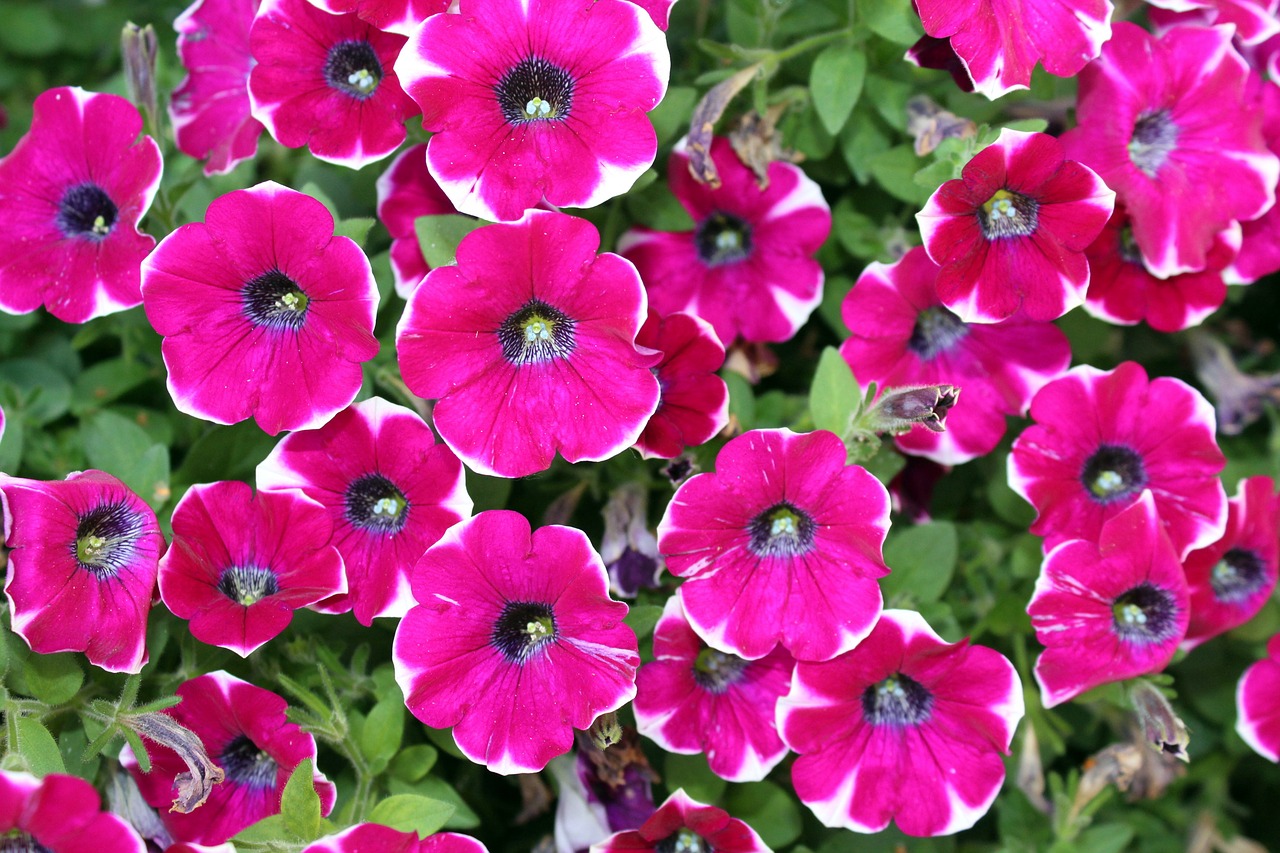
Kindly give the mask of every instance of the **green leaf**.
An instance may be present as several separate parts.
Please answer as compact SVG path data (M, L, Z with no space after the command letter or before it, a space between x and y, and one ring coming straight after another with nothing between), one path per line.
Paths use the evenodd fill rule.
M867 0L856 4L862 21L876 34L894 43L910 47L924 34L919 15L915 13L910 0Z
M636 604L631 606L625 620L626 624L635 632L638 640L646 637L652 633L656 624L661 617L664 607L655 605Z
M93 364L76 377L70 407L73 414L80 415L106 405L149 379L153 373L151 369L135 361L116 358Z
M657 107L648 114L653 124L660 146L676 138L681 130L687 129L690 118L698 97L697 89L687 86L672 86L667 91L666 95Z
M845 161L858 183L867 184L872 178L870 164L874 157L890 148L891 140L881 127L876 119L865 108L857 112L858 119L847 124L841 136L841 150Z
M861 93L866 74L867 62L865 54L856 46L846 43L829 46L817 56L811 69L810 84L814 107L825 128L832 134L838 134L847 121Z
M417 782L428 774L437 762L440 751L428 744L415 744L397 753L389 765L389 773L393 776L406 782Z
M431 269L449 265L454 262L458 245L467 234L484 224L480 220L458 214L449 214L418 217L415 221L416 234L424 257Z
M83 446L90 466L111 473L119 478L154 508L162 507L170 497L168 449L163 445L155 443L150 435L136 423L112 411L101 411L95 413L82 422L80 433Z
M1120 853L1126 849L1134 836L1134 828L1124 823L1108 823L1092 826L1082 832L1076 843L1076 849L1093 853Z
M848 364L835 347L826 347L821 354L810 392L809 405L815 428L832 431L843 438L862 401L862 392Z
M49 732L37 718L32 716L19 716L16 722L18 738L18 749L33 775L40 777L53 773L65 773L65 766L59 749L56 742Z
M267 435L252 420L229 426L213 426L191 446L176 473L174 480L185 484L209 482L220 480L252 480L258 463L265 459L275 443L275 439Z
M370 217L353 217L337 221L335 225L335 235L349 238L362 247L366 241L368 233L374 224L376 219Z
M374 807L369 817L370 822L382 824L403 832L416 832L425 838L443 828L457 809L453 804L439 800L411 794L397 794L384 799Z
M1040 118L1029 118L1005 123L1004 128L1027 132L1044 132L1047 128L1049 123L1046 119Z
M752 429L756 421L754 393L750 384L741 374L733 371L722 371L721 375L726 383L729 393L729 404L728 408L731 421L736 420L740 431L746 431Z
M687 755L675 754L667 754L664 764L666 786L670 789L683 788L690 797L700 802L710 804L717 802L727 787L727 782L711 771L704 756L700 754Z
M14 689L51 705L59 705L69 701L77 694L84 680L84 675L74 653L48 654L34 654L24 647L15 656L11 673L16 676Z
M372 765L381 762L385 766L400 748L404 730L404 714L406 705L399 691L395 690L385 694L370 711L361 734L361 749Z
M68 412L72 394L71 385L63 374L42 361L34 359L16 359L0 363L0 381L7 381L18 389L21 402L19 409L33 425L44 425Z
M915 174L920 170L921 160L915 153L911 145L903 144L877 154L871 160L869 167L872 176L890 195L910 204L922 206L932 193L915 182Z
M462 753L452 735L451 729L436 729L428 727L426 730L427 737L431 740L434 745L447 754L460 759L466 759Z
M16 57L35 57L48 56L62 47L64 40L64 31L53 4L6 2L0 5L0 19L6 23L0 29L0 48ZM8 60L6 64L13 68L23 68L23 63ZM70 22L70 18L62 17L63 21Z
M896 596L905 597L916 605L933 602L939 599L949 586L956 567L958 555L958 539L955 525L945 521L935 521L927 524L895 530L886 543L884 549L885 560L892 570L891 574L881 580L882 592L887 602Z
M261 845L271 842L287 840L289 833L283 815L277 814L265 818L236 834L231 840L234 845Z
M790 844L798 838L802 829L801 815L794 799L782 788L773 782L764 781L733 786L726 799L726 810L735 816L746 821L761 837L765 844L774 849L778 849Z
M315 789L313 759L307 758L298 764L292 772L283 792L281 802L281 815L288 831L305 841L310 841L318 837L322 815L320 798Z

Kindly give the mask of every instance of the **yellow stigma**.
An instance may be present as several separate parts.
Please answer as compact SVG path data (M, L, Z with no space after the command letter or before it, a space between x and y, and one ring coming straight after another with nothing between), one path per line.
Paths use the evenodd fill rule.
M95 234L106 235L110 230L103 215L100 214L95 217L92 230Z

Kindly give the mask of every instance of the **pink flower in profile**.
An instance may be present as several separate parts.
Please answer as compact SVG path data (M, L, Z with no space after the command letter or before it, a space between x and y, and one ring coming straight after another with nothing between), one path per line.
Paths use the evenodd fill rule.
M83 779L61 774L52 774L40 779L23 772L0 770L0 848L18 853L47 851L51 853L98 850L114 853L144 853L148 848L135 830L122 817L101 810L101 800L97 791Z
M179 684L176 693L182 702L162 712L195 734L214 763L226 773L223 781L213 786L207 802L187 813L172 809L180 776L189 776L189 765L180 754L168 746L144 739L152 770L143 774L131 749L126 745L120 760L176 841L204 845L219 845L257 821L280 812L283 790L294 770L304 759L316 760L317 749L314 737L286 719L287 703L281 696L218 670ZM313 780L323 814L328 814L336 802L336 788L316 769Z
M866 833L880 832L893 820L904 834L915 836L948 835L970 827L990 808L1006 775L1002 758L1024 713L1023 688L1011 663L996 651L964 641L948 645L915 612L887 609L869 636L853 650L825 663L797 663L790 693L779 701L778 722L784 741L799 755L791 770L796 793L824 824Z
M1237 715L1236 730L1240 736L1254 751L1273 762L1280 762L1280 633L1269 640L1267 647L1267 656L1249 667L1238 682L1236 694Z
M644 291L634 267L615 254L596 254L600 235L589 222L559 213L531 211L518 223L489 225L467 234L457 249L457 265L434 269L414 292L397 328L396 346L404 381L416 395L437 400L432 416L440 436L469 467L481 473L507 477L525 476L549 468L557 452L569 462L607 459L634 445L659 403L659 382L651 371L661 356L635 347L635 339L646 313Z
M1148 489L1179 558L1220 538L1226 526L1227 500L1218 475L1226 461L1216 442L1214 408L1199 392L1179 380L1163 376L1150 381L1141 364L1126 362L1108 373L1086 365L1075 368L1038 391L1029 411L1034 422L1014 442L1007 469L1011 487L1036 508L1038 516L1029 531L1045 538L1045 550L1071 538L1097 541L1105 522L1129 506Z
M166 607L180 619L189 620L192 635L202 642L227 648L244 657L283 631L291 622L294 610L346 591L342 558L330 543L332 526L326 509L297 490L255 492L245 483L225 481L191 486L173 511L173 544L160 565L159 590Z
M1159 31L1165 31L1179 25L1197 25L1232 24L1236 30L1236 38L1245 45L1257 45L1280 33L1280 21L1277 17L1277 11L1280 7L1280 0L1147 0L1147 16Z
M1159 278L1206 269L1216 234L1238 222L1254 219L1273 206L1280 162L1266 147L1261 131L1261 115L1248 100L1249 66L1231 44L1232 28L1177 27L1158 39L1130 22L1118 22L1100 58L1081 72L1077 110L1079 126L1061 137L1068 155L1097 171L1132 217L1134 239L1150 272Z
M314 5L334 14L353 14L380 30L407 36L411 35L418 25L429 16L446 12L451 0L308 0Z
M471 515L472 503L465 489L462 465L448 448L436 442L430 427L414 412L375 397L349 407L320 429L295 432L285 437L257 468L257 486L267 490L297 489L325 507L333 524L332 542L344 561L348 594L324 601L320 609L333 613L353 610L360 624L370 625L375 617L401 617L415 603L408 583L412 566L448 527Z
M1229 500L1226 532L1219 541L1186 556L1184 567L1190 589L1190 621L1184 646L1191 649L1204 641L1241 625L1254 617L1270 598L1276 585L1280 555L1280 500L1276 495L1274 482L1270 477L1256 476L1241 480L1235 497Z
M726 347L740 337L749 342L772 342L790 340L820 302L823 272L814 256L828 235L831 225L830 211L818 185L794 165L774 160L768 167L768 189L760 189L754 172L740 161L726 137L716 137L710 151L722 183L717 187L695 181L689 169L690 157L682 142L672 154L667 168L672 192L695 221L694 230L682 232L660 232L640 227L627 231L619 241L619 252L638 267L654 309L663 316L682 310L708 321Z
M1049 135L1004 129L995 143L977 153L964 168L960 179L947 181L932 195L917 218L929 257L941 267L936 289L943 304L967 323L999 322L1020 311L1031 320L1052 321L1081 303L1090 277L1084 250L1101 232L1113 210L1115 195L1091 169L1065 157L1061 143Z
M294 149L305 145L316 158L357 169L391 154L406 139L405 121L419 111L402 89L392 66L406 40L402 35L384 32L353 14L333 15L304 0L263 0L249 36L255 64L248 80L253 117L262 123L280 144Z
M717 853L771 853L770 849L749 825L716 807L694 801L682 789L678 789L637 829L621 831L590 847L590 853L694 853L698 851L713 851Z
M138 672L147 661L145 638L148 614L154 600L159 559L166 546L153 510L124 484L106 472L92 470L70 474L65 481L44 482L0 475L0 504L3 508L5 543L8 548L5 591L9 604L13 630L37 654L84 651L90 662L110 672Z
M724 348L709 325L695 316L681 312L663 317L651 310L636 339L637 346L662 351L662 359L656 367L656 374L661 390L658 408L646 425L635 446L644 458L673 459L687 448L701 445L720 432L728 423L728 388L717 372L724 363Z
M156 242L136 227L148 209L161 181L162 161L158 145L148 136L139 137L143 121L133 105L117 95L89 93L79 88L62 87L46 91L35 100L31 129L0 162L0 216L7 225L0 231L0 310L15 314L28 313L43 305L58 319L76 324L140 304L139 267Z
M165 338L161 348L169 373L168 388L179 411L219 423L232 424L252 416L267 433L318 427L354 400L363 379L361 363L375 357L379 346L372 332L378 292L367 258L354 241L334 235L334 219L318 200L271 182L223 195L208 206L205 222L185 224L165 238L145 262L143 276L144 307L150 324Z
M174 20L174 28L179 34L177 42L178 56L188 74L170 98L169 110L178 149L193 158L205 160L204 173L210 175L228 172L242 161L255 156L263 125L251 116L248 81L254 61L250 51L249 31L261 0L197 0Z
M393 650L396 678L413 715L432 728L453 728L454 739L465 756L500 774L536 772L572 746L574 729L586 730L599 715L616 710L634 698L638 657L636 636L623 622L628 607L609 598L606 570L583 532L551 524L532 532L528 521L516 511L486 511L449 529L416 565L411 579L418 604L399 622Z
M369 823L362 823L335 834L326 836L305 847L301 853L487 853L487 848L480 842L468 836L448 832L435 834L422 839L414 832L401 832L384 825Z
M841 315L852 334L841 346L841 353L864 388L874 381L880 388L949 384L962 387L962 401L947 415L945 432L935 432L920 424L894 439L902 452L925 457L945 465L957 465L993 451L1005 433L1006 416L1024 414L1036 390L1066 370L1072 357L1066 335L1051 324L1016 316L998 324L967 324L942 305L937 293L938 267L921 247L915 247L894 264L871 263L844 299Z
M1148 489L1138 500L1104 522L1096 540L1073 539L1055 546L1045 558L1028 610L1037 639L1047 648L1036 661L1035 672L1045 707L1055 706L1099 685L1160 671L1169 663L1186 633L1189 617L1188 589L1180 561L1158 515L1156 503Z
M554 206L591 207L625 192L653 163L658 142L647 115L665 95L670 63L665 38L646 12L628 2L581 3L576 0L461 0L461 13L429 17L414 33L395 65L406 92L422 107L424 129L434 134L428 144L427 161L431 172L458 210L484 219L512 221L544 200Z
M680 601L693 629L713 648L752 660L764 657L780 643L798 660L827 660L856 646L872 628L883 604L877 580L889 572L880 554L888 527L889 498L884 486L861 466L847 466L845 445L835 434L824 431L802 434L782 430L754 430L731 440L718 454L715 473L699 474L679 486L658 527L658 545L672 574L688 579L679 588Z
M428 170L425 161L426 143L412 146L400 154L377 180L377 215L392 237L390 256L397 294L408 301L412 292L430 270L420 246L416 230L416 220L423 216L457 213L455 209Z
M1049 3L1025 0L916 0L915 5L928 37L948 40L973 82L973 89L993 100L1015 89L1028 89L1034 67L1039 61L1048 73L1061 77L1073 77L1091 60L1098 56L1103 44L1111 37L1112 0L1071 0Z
M1229 283L1250 283L1280 270L1280 209L1274 204L1265 214L1241 224L1242 239L1238 254L1223 273ZM1253 109L1262 113L1262 133L1268 149L1273 154L1280 154L1280 86L1275 81L1280 74L1280 53L1273 53L1267 61L1269 79L1264 79L1260 73L1252 73L1250 77L1251 89L1256 93L1253 99ZM1280 36L1267 43L1280 50Z

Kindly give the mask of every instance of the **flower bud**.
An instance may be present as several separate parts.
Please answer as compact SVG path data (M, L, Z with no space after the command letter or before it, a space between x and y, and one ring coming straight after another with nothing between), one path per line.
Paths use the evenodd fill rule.
M1176 715L1164 694L1155 686L1145 680L1138 680L1128 693L1145 740L1149 746L1165 755L1170 755L1186 762L1190 761L1185 748L1189 745L1189 732L1182 720Z
M887 389L861 418L862 426L875 433L899 434L908 430L918 422L934 432L945 432L945 416L958 399L960 388L953 385L930 385Z
M158 107L155 79L158 43L154 28L149 24L144 27L128 22L122 30L121 40L125 78L130 97L144 114L149 128L153 130Z

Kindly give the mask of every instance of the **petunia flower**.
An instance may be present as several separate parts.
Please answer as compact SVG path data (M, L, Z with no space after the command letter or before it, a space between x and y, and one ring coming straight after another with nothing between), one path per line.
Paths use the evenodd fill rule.
M1016 316L998 324L967 324L942 305L937 293L938 267L919 246L893 264L870 264L844 299L841 316L852 333L839 350L864 388L873 382L882 388L954 384L962 389L961 403L947 415L946 430L941 433L918 424L894 440L903 453L922 456L944 465L957 465L993 451L1005 433L1006 416L1024 414L1035 391L1066 370L1072 357L1066 335L1051 324Z
M148 849L141 837L122 817L101 810L101 799L97 791L83 779L61 774L51 774L41 779L22 772L0 770L0 849L16 853L102 850L114 853L144 853Z
M1235 729L1240 736L1254 751L1273 762L1280 762L1280 633L1270 639L1267 646L1267 656L1249 667L1238 682L1236 694L1237 718Z
M425 160L426 143L412 146L401 153L377 180L377 215L392 237L390 257L397 295L407 300L430 269L422 252L416 229L416 220L423 216L457 213L455 209L428 171Z
M8 548L5 588L14 630L36 654L47 654L65 651L84 651L90 662L110 672L138 672L148 659L145 644L147 617L155 595L158 562L166 547L155 514L145 502L115 477L99 470L71 473L65 481L44 482L0 475L0 504L3 508L5 543Z
M637 350L635 339L646 312L644 292L635 268L609 252L596 256L600 235L589 222L560 213L531 211L518 223L489 225L467 234L457 249L457 265L434 269L414 292L397 328L396 346L404 382L416 395L437 400L432 416L440 436L469 467L481 473L512 478L548 469L558 451L568 462L603 460L634 445L659 403L659 382L651 371L661 358L650 350Z
M1250 283L1280 270L1280 210L1274 205L1262 215L1241 224L1241 242L1238 254L1222 274L1229 283ZM1275 82L1280 72L1280 51L1268 57L1265 68L1250 74L1250 88L1253 92L1252 109L1262 114L1262 134L1268 149L1272 154L1280 154L1280 86ZM1275 49L1280 50L1280 35L1268 42ZM1263 72L1269 76L1264 80Z
M871 634L853 650L825 663L798 662L789 694L779 701L778 721L783 740L799 755L791 769L796 794L824 824L866 833L880 832L892 819L901 831L912 836L948 835L970 827L991 807L1005 777L1004 761L1015 729L1024 713L1023 690L1013 665L995 650L965 642L945 643L916 612L886 609Z
M678 592L691 627L713 648L751 660L763 658L780 643L798 660L827 660L856 646L872 628L883 604L877 580L889 571L880 554L888 527L889 498L884 486L861 466L846 466L846 451L841 439L826 430L803 434L782 430L753 430L728 442L717 456L715 473L699 474L679 486L658 527L658 543L670 573L687 579Z
M316 760L317 750L314 737L286 719L287 703L281 696L218 670L193 678L178 686L176 693L183 701L163 712L198 736L209 756L226 774L203 805L187 813L170 809L178 779L189 768L177 751L144 739L152 771L142 774L131 748L126 745L119 759L133 777L147 802L156 809L176 841L204 845L219 845L255 822L280 812L283 790L295 768L306 759ZM336 788L316 769L312 777L323 815L330 813L336 801Z
M1252 46L1260 44L1280 33L1280 21L1277 17L1280 2L1276 0L1146 0L1147 16L1160 33L1180 25L1198 25L1231 24L1236 28L1235 37L1244 44Z
M0 231L0 310L14 314L28 313L43 305L58 319L76 324L140 304L139 267L156 242L136 228L159 188L162 166L159 148L149 136L139 137L143 122L134 105L116 95L91 93L79 88L64 87L48 90L35 99L31 129L0 162L0 216L7 225Z
M1021 311L1031 320L1050 322L1081 303L1090 277L1084 250L1101 232L1113 210L1115 195L1089 167L1065 157L1061 143L1049 135L1004 129L995 143L977 153L963 169L961 178L944 182L916 216L929 257L940 266L936 290L943 304L967 323L999 322Z
M312 4L333 14L353 14L380 30L405 36L411 35L418 25L429 16L446 12L451 0L309 0Z
M1107 373L1085 364L1040 389L1029 410L1034 423L1015 440L1007 465L1010 486L1038 510L1030 531L1045 538L1045 550L1071 538L1096 541L1105 522L1130 505L1145 491L1151 490L1162 521L1180 558L1219 539L1226 527L1227 499L1218 476L1226 461L1216 442L1213 408L1199 392L1179 380L1163 376L1149 381L1141 365L1127 361Z
M628 608L610 598L604 566L581 530L552 525L533 531L522 514L498 509L482 513L449 529L416 565L412 576L413 592L419 603L398 624L393 651L396 679L414 716L433 728L451 728L462 754L500 774L536 772L572 746L574 729L586 730L599 715L618 709L635 697L635 671L639 661L635 634L622 622Z
M327 509L334 531L331 542L343 557L349 594L323 602L325 613L353 610L360 623L368 626L375 617L401 617L414 603L408 580L413 565L447 528L471 514L472 502L465 489L462 465L447 447L436 443L430 427L414 412L375 397L349 407L320 429L296 432L286 436L257 468L258 489L277 490L296 488Z
M162 345L170 393L179 411L219 423L234 423L252 416L267 433L318 427L354 400L362 381L361 363L375 357L379 346L372 333L378 292L367 258L352 239L333 235L333 217L318 200L270 181L221 196L208 206L205 222L185 224L165 238L143 265L143 296L147 319L165 339Z
M292 620L293 611L346 591L342 557L330 543L332 524L326 509L297 490L255 492L245 483L225 481L191 486L173 511L173 544L160 565L159 583L161 598L173 614L189 622L192 635L200 641L232 650L244 657L283 631Z
M1161 522L1153 495L1148 489L1133 503L1104 522L1096 540L1072 539L1058 545L1046 555L1028 610L1037 640L1047 647L1034 666L1045 707L1053 707L1099 685L1160 671L1169 663L1185 635L1189 618L1188 588L1179 558Z
M724 363L724 347L706 322L693 315L680 312L662 317L651 309L636 338L637 346L662 351L662 359L655 368L660 388L660 399L657 410L649 420L635 446L643 457L673 459L687 448L701 445L719 433L728 424L728 387L717 373Z
M672 154L667 167L671 191L694 219L693 231L660 232L638 226L625 233L619 242L619 252L638 267L654 309L663 317L681 310L706 320L727 347L740 337L747 342L784 341L792 337L820 302L824 274L814 256L830 232L831 214L818 185L792 164L776 161L768 164L768 188L760 189L754 172L740 161L726 137L717 137L712 142L710 155L721 177L718 187L696 181L689 170L690 155L683 140Z
M657 27L665 32L668 28L671 9L675 4L676 0L630 0L647 12Z
M405 121L419 111L402 89L392 66L406 40L404 36L383 31L352 14L334 15L303 0L263 0L249 35L254 65L248 81L253 117L262 123L279 143L289 148L307 147L311 154L322 160L356 169L390 155L406 139Z
M640 6L614 0L584 4L573 0L462 0L460 13L429 17L404 47L394 67L406 90L423 110L423 128L432 133L426 160L432 174L459 211L490 220L515 220L544 200L555 206L592 207L627 190L653 163L657 145L656 134L646 114L664 97L671 62L663 34Z
M603 510L604 524L600 553L610 578L610 593L620 598L635 598L641 588L655 589L660 586L659 579L663 571L663 564L657 548L657 541L648 523L648 491L642 483L634 481L624 484L611 492Z
M677 789L639 829L618 832L591 847L590 853L695 853L702 850L717 853L771 853L770 849L750 826L719 808L692 800L682 789Z
M438 833L422 839L414 832L402 832L383 825L371 823L361 823L337 833L323 837L303 848L302 853L487 853L487 849L482 843L471 837L449 832Z
M242 161L255 156L263 126L251 114L248 86L249 75L254 63L250 50L249 34L260 0L197 0L174 20L174 28L179 34L177 42L178 58L188 74L170 97L169 112L178 149L196 159L205 160L204 173L210 175L228 172Z

